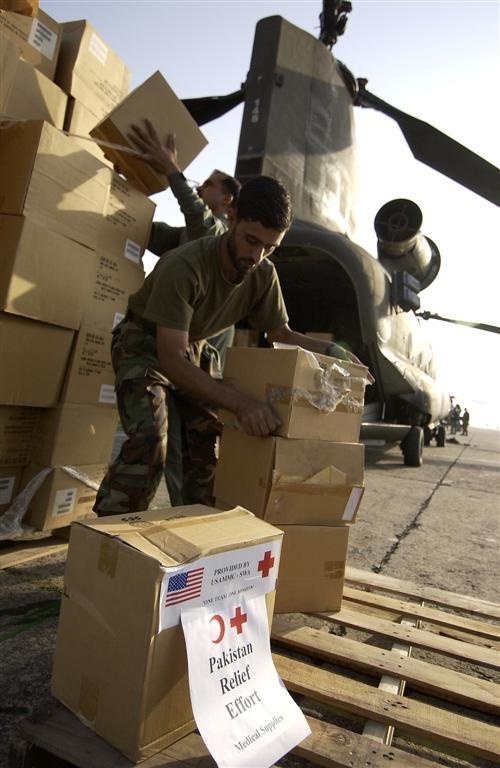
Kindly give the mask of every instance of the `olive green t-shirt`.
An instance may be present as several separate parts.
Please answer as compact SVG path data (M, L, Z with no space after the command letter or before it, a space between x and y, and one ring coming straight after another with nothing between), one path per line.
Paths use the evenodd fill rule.
M264 331L280 327L289 321L274 264L265 259L238 284L229 283L222 274L218 253L220 237L206 237L182 246L172 251L160 260L146 279L141 289L129 298L129 309L137 316L150 323L178 330L188 331L190 342L209 338L247 317L253 328Z

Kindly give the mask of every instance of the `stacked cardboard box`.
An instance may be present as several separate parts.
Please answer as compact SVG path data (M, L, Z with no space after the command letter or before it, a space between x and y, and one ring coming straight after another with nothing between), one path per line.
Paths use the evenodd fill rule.
M166 629L158 631L162 581L183 566L206 571L199 589L203 597L213 596L215 588L210 585L210 561L222 555L241 563L242 553L253 547L263 554L271 547L279 558L280 531L240 508L221 513L199 505L139 513L133 516L102 518L72 525L55 654L52 684L53 694L85 723L134 762L149 757L195 729L189 691L186 647L179 618ZM265 595L269 624L273 613L274 593L274 589ZM257 580L248 573L247 588Z
M276 602L276 612L339 610L341 604L349 528L354 521L363 494L364 446L358 442L364 398L367 369L363 366L296 349L266 349L237 347L228 350L224 372L224 380L249 396L270 402L282 423L274 437L250 437L235 427L231 414L222 414L225 424L220 444L214 491L220 508L238 503L285 531Z
M111 330L125 313L128 296L142 285L144 275L141 259L148 241L155 204L110 168L101 152L90 153L93 144L62 133L68 97L93 113L93 126L128 92L129 70L85 21L60 25L41 11L33 18L1 11L0 16L0 60L2 67L0 110L5 119L0 135L0 353L3 363L0 373L0 423L8 424L8 439L0 428L0 511L9 505L16 491L24 489L33 478L45 478L31 499L23 522L43 530L68 525L73 519L89 514L112 449L117 423L110 353ZM13 425L29 423L33 428L17 436ZM52 81L58 67L57 84Z

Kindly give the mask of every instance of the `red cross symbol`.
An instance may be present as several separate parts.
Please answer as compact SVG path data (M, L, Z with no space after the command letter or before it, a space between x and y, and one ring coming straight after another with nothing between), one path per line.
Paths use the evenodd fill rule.
M236 627L237 634L242 634L242 626L247 620L247 613L241 613L241 608L238 606L236 609L234 617L230 619L230 627Z
M270 570L274 567L275 558L271 555L271 551L266 551L264 557L258 564L258 571L261 571L263 577L268 577Z

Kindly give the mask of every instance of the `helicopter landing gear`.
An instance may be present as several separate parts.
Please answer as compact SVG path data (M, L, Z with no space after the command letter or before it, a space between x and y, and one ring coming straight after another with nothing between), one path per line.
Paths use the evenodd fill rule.
M429 446L433 435L433 431L427 425L423 427L423 436L424 446Z
M401 442L401 449L403 453L404 463L406 466L419 467L422 465L422 454L424 439L424 430L420 427L416 426L412 426L404 438Z
M436 443L438 447L445 447L446 432L445 428L442 424L437 428L436 437Z

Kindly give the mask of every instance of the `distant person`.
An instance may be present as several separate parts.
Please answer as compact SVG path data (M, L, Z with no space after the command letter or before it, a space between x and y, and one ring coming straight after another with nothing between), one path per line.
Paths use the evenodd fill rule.
M468 408L465 408L462 417L462 435L468 435L468 428L470 419L470 415L467 409Z
M456 434L460 426L460 421L461 407L458 403L450 410L450 419L451 431L450 429L452 435Z
M235 178L219 170L214 170L202 184L194 190L188 183L178 164L175 134L169 133L163 145L151 122L146 119L143 127L133 124L130 139L153 169L167 177L172 191L184 216L185 227L172 226L164 222L153 222L147 249L161 258L174 248L202 237L221 235L228 230L228 211L236 203L241 185ZM187 503L182 491L183 483L182 456L185 449L183 445L184 427L174 399L170 398L168 402L169 430L169 449L165 471L165 476L171 504L177 506ZM234 336L234 325L208 341L214 349L214 364L223 369L227 347L232 344Z

